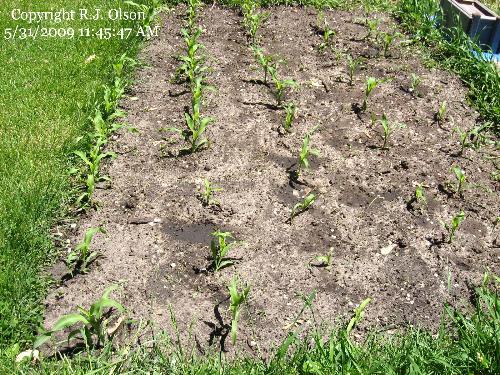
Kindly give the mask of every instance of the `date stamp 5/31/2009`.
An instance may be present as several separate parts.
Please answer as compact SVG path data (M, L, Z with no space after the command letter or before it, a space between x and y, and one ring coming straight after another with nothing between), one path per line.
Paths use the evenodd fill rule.
M160 26L141 26L148 15L142 11L127 11L120 8L105 10L98 8L89 9L83 8L76 10L61 9L54 11L28 11L17 8L12 10L10 14L13 21L20 23L14 27L3 30L4 39L17 39L58 38L93 37L101 39L109 39L115 37L122 39L127 39L132 36L140 36L148 38L158 35ZM139 21L134 25L123 26L123 22L117 27L109 25L103 27L101 23L97 24L98 21L107 21L119 23L121 21ZM80 26L73 27L71 21L80 21L85 22L84 26ZM92 26L93 20L97 23Z

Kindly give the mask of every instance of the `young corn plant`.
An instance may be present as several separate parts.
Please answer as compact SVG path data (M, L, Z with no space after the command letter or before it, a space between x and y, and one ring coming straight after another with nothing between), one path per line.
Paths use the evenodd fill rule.
M442 124L446 121L447 115L447 103L448 102L444 101L440 104L440 106L435 116L436 120L439 123L437 124Z
M110 157L111 158L115 158L116 154L112 152L102 152L102 147L106 141L98 139L96 143L91 150L88 155L81 151L75 151L74 154L78 156L86 165L86 170L82 170L81 174L85 181L85 190L77 199L76 204L83 208L93 205L92 200L93 193L94 193L96 184L103 181L110 181L109 176L100 176L99 173L100 165L103 159Z
M318 128L317 126L307 133L304 138L299 156L299 161L297 170L295 175L299 176L304 170L308 170L310 165L309 159L311 155L315 156L319 156L319 150L310 147L311 137Z
M402 124L390 123L387 118L385 114L384 113L380 121L381 124L383 129L382 140L383 138L383 144L381 148L381 149L385 150L389 150L389 146L390 138L395 131L399 129L406 127Z
M487 137L483 133L484 128L480 126L477 126L472 129L468 131L462 131L459 127L455 127L454 130L458 135L459 139L460 147L459 155L463 155L465 148L480 149L482 145L488 141Z
M426 206L425 205L427 204L427 200L425 194L424 185L422 184L418 184L415 190L414 196L415 200L418 204Z
M220 270L226 267L233 265L234 261L226 258L229 252L233 247L237 245L237 242L235 241L228 243L228 239L235 239L230 232L222 232L218 230L210 234L214 237L211 242L212 266L214 272L218 272Z
M458 166L455 166L451 169L454 174L456 179L456 183L454 187L453 186L454 193L460 196L463 196L463 193L466 188L466 184L467 178L464 171Z
M284 130L288 133L289 132L296 117L297 109L294 103L289 103L284 106L284 108L286 112L285 120L283 126Z
M379 32L378 27L381 21L379 19L375 19L371 20L372 19L366 19L366 25L368 28L368 34L363 38L366 39L371 40L375 40L378 38L378 34Z
M74 250L69 253L66 259L66 263L72 275L75 273L84 273L88 272L88 267L93 261L99 257L99 253L90 249L90 246L94 236L98 233L106 233L104 229L100 227L94 228L89 228L86 232L84 236L84 240L75 247Z
M269 14L262 12L257 12L256 9L255 2L249 9L248 11L244 12L244 23L248 33L250 40L252 46L258 45L257 33L260 27L264 21L268 18Z
M422 78L417 75L413 73L412 72L411 77L410 86L408 90L411 93L417 96L419 96L420 95L418 90L422 82Z
M320 264L316 265L320 267L325 267L326 270L330 271L332 267L333 261L333 248L330 248L329 252L325 255L316 256L314 260Z
M198 77L202 76L207 69L203 64L205 59L204 56L198 53L205 47L197 41L202 33L202 28L198 27L192 30L184 29L181 30L187 47L186 56L180 56L179 59L182 63L177 72L177 77L184 76L192 85Z
M348 76L349 80L349 84L351 87L354 83L354 76L356 72L361 65L362 63L362 59L360 58L355 58L353 59L351 55L348 55L347 58L348 65L347 66Z
M119 100L121 99L125 91L126 83L120 76L115 77L113 86L103 86L104 90L104 100L102 104L102 115L107 121L111 121L119 117L124 117L124 112L118 109Z
M321 34L322 38L322 42L319 46L319 51L321 52L331 45L331 38L336 35L335 31L330 27L324 15L323 11L319 11L316 23L316 31Z
M379 80L373 77L369 77L366 82L365 94L361 109L363 112L367 110L367 106L368 100L371 94L376 87L384 81L380 80Z
M208 139L204 137L204 134L208 125L214 121L214 119L210 117L203 117L201 114L201 110L202 94L205 87L202 82L203 77L196 77L193 84L192 91L191 113L185 112L186 129L181 129L173 127L168 129L168 130L179 133L183 137L186 142L190 143L190 147L182 150L185 152L193 153L198 151L208 143Z
M209 206L216 205L216 206L221 205L219 201L213 198L214 191L215 192L221 191L224 189L214 186L209 180L205 179L203 181L203 190L200 191L199 194L200 199L203 205L207 207Z
M448 243L452 243L455 237L456 233L456 232L461 224L465 218L465 214L463 210L462 210L451 219L450 223L446 223L442 221L440 221L445 230L447 231L448 235Z
M264 77L264 84L268 85L267 84L267 79L270 71L272 70L276 70L276 63L273 56L269 55L265 55L263 50L261 47L253 45L251 48L253 52L255 58L261 67L263 71Z
M76 327L69 334L67 338L68 342L73 339L82 339L88 348L99 348L105 343L111 340L118 327L111 329L108 328L112 315L114 309L120 314L124 312L124 307L119 303L109 297L110 293L118 287L114 285L105 290L101 298L92 304L88 310L78 306L79 312L62 316L54 325L51 330L45 332L38 336L33 344L34 348L38 348L49 340L54 333L58 332L70 327Z
M383 57L387 58L389 55L389 49L392 44L394 41L396 34L389 33L385 32L383 32L379 34L380 40L381 38L382 51Z
M231 338L233 345L236 343L238 326L240 315L245 303L248 301L248 296L250 291L250 287L247 283L241 286L239 285L239 281L236 277L231 280L229 287L228 287L230 295L230 303L229 310L231 313L232 318L231 325Z
M294 205L293 209L292 210L290 218L290 224L292 224L295 217L304 212L308 210L316 200L318 196L314 193L309 193L302 201Z
M197 17L197 13L198 9L201 4L201 0L188 0L188 4L186 16L187 16L187 26L189 30L193 30L195 26Z
M278 76L276 67L269 67L269 73L275 86L275 95L277 102L277 106L281 106L283 100L285 95L285 91L289 88L294 88L299 87L295 80L289 79L280 79Z

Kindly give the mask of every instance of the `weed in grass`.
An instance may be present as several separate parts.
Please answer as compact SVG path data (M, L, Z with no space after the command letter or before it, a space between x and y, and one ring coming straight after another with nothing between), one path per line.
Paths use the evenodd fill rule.
M295 121L297 111L296 107L294 103L287 103L284 107L284 108L286 112L285 120L283 126L283 127L286 132L290 132L294 119Z
M308 210L311 206L316 200L318 196L314 193L309 193L302 201L294 205L294 206L291 213L290 220L290 224L292 224L294 218L300 214Z
M123 3L135 7L136 9L144 14L144 19L141 21L143 26L148 27L154 24L157 18L159 13L163 11L168 9L168 5L164 4L164 0L153 0L148 4L140 4L130 0L128 0Z
M379 80L373 77L369 77L366 82L365 94L361 109L363 112L367 110L367 106L368 100L371 94L376 87L383 82L383 80Z
M219 200L213 199L213 193L216 192L221 191L224 189L214 186L209 180L205 179L203 181L203 188L204 189L199 192L199 196L201 201L204 206L209 206L214 205L219 206L220 204Z
M229 309L231 313L232 318L231 325L231 338L233 345L236 343L237 335L238 323L242 309L244 305L248 300L248 296L250 291L250 287L247 283L241 286L239 285L239 281L236 277L231 280L229 287L228 287L230 295L230 304Z
M296 173L298 177L304 170L308 170L310 165L309 159L311 155L315 156L319 156L319 150L315 149L310 146L311 137L318 128L320 126L316 126L308 132L305 136L303 140L301 150L299 156L299 161L298 168Z
M61 317L54 325L51 330L45 332L38 336L34 343L34 348L38 348L50 339L54 333L58 332L77 325L81 325L81 328L76 328L69 333L67 339L68 343L71 339L78 338L83 340L87 348L97 348L101 346L112 339L116 329L107 329L112 316L110 313L113 308L120 313L124 312L124 307L119 303L109 297L110 293L118 287L114 285L105 290L101 298L92 304L88 310L78 306L79 313L68 314ZM80 333L81 337L77 337Z
M86 232L84 236L84 240L75 247L68 255L65 262L70 271L72 275L76 272L81 273L85 273L88 271L88 267L93 261L99 257L99 253L95 251L91 251L90 246L94 236L98 233L106 233L104 229L100 227L94 228L89 228Z
M236 241L229 243L226 241L234 238L230 232L222 232L218 230L210 234L214 237L211 242L212 266L215 273L222 269L229 266L233 265L234 261L227 259L226 258L229 252L232 248L238 244Z
M462 210L451 219L450 223L446 223L440 220L440 222L444 228L448 233L448 243L452 243L455 237L456 232L466 216L463 210Z
M353 59L351 55L348 55L347 58L348 66L347 64L348 72L349 84L351 87L354 83L354 74L355 76L357 70L361 65L363 60L359 57Z
M404 128L405 126L404 124L390 123L387 118L385 114L384 113L380 121L383 129L383 133L382 137L383 141L382 149L387 150L389 149L389 144L390 138L392 135L396 130Z
M442 124L446 121L447 115L447 102L445 101L443 101L440 105L438 110L435 115L435 118L438 123L438 124Z
M420 84L421 86L422 81L421 77L413 73L411 75L411 79L410 86L408 90L408 91L416 96L420 96L419 90Z

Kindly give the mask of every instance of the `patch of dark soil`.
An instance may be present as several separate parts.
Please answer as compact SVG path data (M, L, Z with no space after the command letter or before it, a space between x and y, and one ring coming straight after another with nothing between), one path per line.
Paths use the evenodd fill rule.
M467 285L480 282L484 268L499 273L498 229L492 223L499 210L498 185L489 179L494 167L477 152L467 150L464 158L452 156L460 146L452 128L457 123L465 130L477 125L477 113L465 104L466 91L457 77L449 73L425 67L414 48L394 44L391 59L378 56L378 46L364 38L368 29L354 21L361 14L325 11L326 19L337 32L333 51L318 52L320 39L312 29L318 15L313 8L289 7L270 8L271 17L259 33L265 50L288 61L279 67L280 77L295 79L301 86L287 95L298 107L298 117L289 134L279 134L285 111L274 108L276 102L270 89L258 82L263 78L247 46L241 18L233 9L205 5L199 19L205 31L201 36L211 69L208 81L218 90L206 94L203 113L217 120L207 128L210 146L195 155L163 158L165 151L175 153L185 145L175 134L167 135L162 129L172 126L183 127L183 110L190 103L185 84L171 82L179 63L174 57L184 50L181 33L183 5L166 15L160 35L149 43L142 54L150 67L137 72L136 100L124 99L128 122L138 129L140 134L124 133L108 147L122 152L106 169L113 180L112 188L95 193L101 207L83 218L77 231L69 236L72 244L80 241L87 227L103 225L108 234L96 236L91 246L105 255L88 273L54 289L47 299L47 326L79 305L88 306L111 284L120 283L124 286L115 297L126 305L132 317L153 320L159 328L168 329L170 305L175 313L181 332L187 332L190 324L201 353L211 345L231 353L237 351L225 338L230 320L227 285L235 275L251 284L250 301L239 323L238 351L250 350L246 343L254 341L264 354L285 337L303 303L303 296L317 290L314 306L317 318L330 324L368 297L374 299L367 309L361 330L376 326L404 325L410 322L435 329L444 301L455 303L468 297ZM237 263L217 273L210 272L210 234L215 228L233 232L239 242L229 253ZM318 124L321 128L311 137L311 146L320 150L320 158L312 157L312 167L291 184L287 169L297 161L304 135ZM439 187L454 179L450 167L459 164L466 172L470 183L486 188L467 190L462 198L441 193ZM204 207L195 194L205 177L223 190L213 193L220 204L220 211ZM447 222L462 209L468 214L452 243L434 243L445 234L439 220ZM367 111L356 116L350 106L363 100L366 79L371 76L386 79L370 95ZM380 150L382 129L380 119L384 113L391 123L406 124L391 135L388 150ZM364 67L356 72L353 87L347 84L347 52L354 57L366 53ZM311 191L318 192L318 200L289 224L292 207ZM425 95L415 96L401 90L413 72L421 77ZM421 211L408 205L418 184L423 184L427 203ZM442 101L447 101L449 120L439 127L432 118ZM332 269L311 267L312 259L332 252ZM307 312L300 323L305 330L312 325L312 316ZM393 23L384 15L381 28L389 28ZM144 223L132 223L132 218L143 219Z

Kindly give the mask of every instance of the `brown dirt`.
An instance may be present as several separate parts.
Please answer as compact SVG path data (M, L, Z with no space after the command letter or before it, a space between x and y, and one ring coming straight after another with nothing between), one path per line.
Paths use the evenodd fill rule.
M468 297L468 285L477 283L486 268L499 272L498 230L492 222L499 212L498 187L491 180L492 165L479 153L467 149L464 157L455 155L459 148L452 123L466 130L474 126L479 115L464 102L466 91L456 76L424 65L417 50L398 44L389 58L367 58L352 87L346 83L346 61L342 56L338 61L333 52L319 53L317 47L322 39L313 32L317 12L306 8L273 8L260 36L265 49L288 61L280 68L281 76L297 80L301 87L288 97L297 103L299 116L291 134L282 136L278 131L285 113L271 108L275 101L269 88L254 81L262 78L248 47L240 16L233 10L216 7L205 7L199 20L205 31L202 38L212 71L208 80L218 91L209 93L203 111L217 120L209 128L210 147L197 154L176 158L164 157L165 151L181 148L182 142L161 128L183 125L183 112L190 100L184 85L170 81L179 63L174 59L184 48L180 33L184 8L180 7L165 17L162 33L145 48L142 57L149 65L138 72L133 90L123 102L130 122L141 134L123 133L109 146L120 156L106 168L113 180L112 189L97 191L100 208L83 218L70 241L77 243L88 227L103 225L109 233L96 237L93 246L103 254L88 274L71 279L53 290L47 299L47 326L79 304L87 306L110 284L123 282L123 289L115 294L134 318L152 319L161 329L170 326L168 308L171 304L182 331L193 321L193 333L202 348L221 342L216 328L229 324L227 284L235 274L252 286L250 302L241 320L238 344L244 351L252 340L264 353L285 336L287 327L302 306L301 296L317 291L315 302L316 319L330 323L367 297L373 298L365 316L365 326L388 326L414 323L433 328L437 324L444 300L456 303ZM362 38L368 30L356 21L363 15L337 11L325 13L336 32L335 48L339 51L368 56L378 55L378 49ZM357 115L351 108L362 100L365 80L369 76L393 78L376 89L367 110L380 116L384 111L390 120L407 125L394 135L390 151L381 150L380 125L372 129L369 114ZM217 228L233 232L236 238L245 242L230 255L238 259L237 264L216 274L195 272L208 265L210 232ZM311 142L321 153L303 179L308 185L291 184L286 169L295 164L304 134L315 125L321 126ZM472 183L483 187L467 189L463 198L447 195L441 187L454 178L449 168L460 164ZM195 195L203 177L224 189L216 195L222 210L204 208ZM447 221L462 208L468 215L452 244L439 243L443 232L439 219ZM312 189L320 193L312 208L296 218L292 226L287 222L293 205ZM423 213L411 209L410 201L417 183L427 184L428 207ZM326 254L333 247L333 266L331 272L308 265L315 256ZM421 98L406 92L411 72L424 79ZM432 118L443 100L448 102L449 120L439 127ZM384 29L392 25L388 17L381 15ZM311 326L311 315L304 316L303 328ZM382 256L381 249L393 244L391 253ZM233 350L228 339L224 349Z

